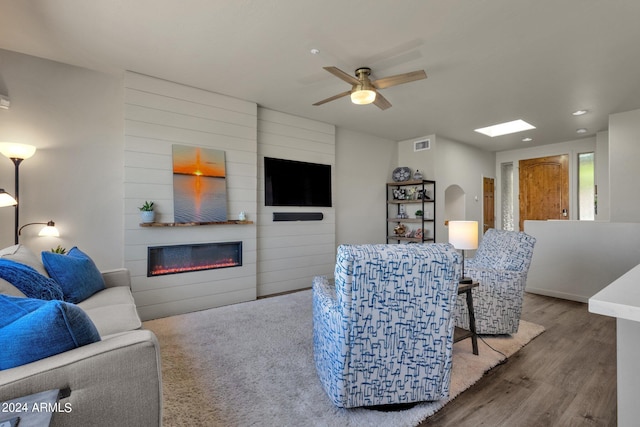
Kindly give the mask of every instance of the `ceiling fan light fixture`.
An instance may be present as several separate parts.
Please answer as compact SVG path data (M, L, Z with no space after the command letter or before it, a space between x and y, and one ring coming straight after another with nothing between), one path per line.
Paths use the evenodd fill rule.
M351 93L351 99L352 103L360 105L365 105L370 104L374 102L376 98L376 92L372 90L364 89L356 90Z

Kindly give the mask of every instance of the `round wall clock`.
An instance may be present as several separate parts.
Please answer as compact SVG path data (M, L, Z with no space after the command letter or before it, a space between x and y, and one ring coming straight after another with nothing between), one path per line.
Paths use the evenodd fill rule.
M401 182L409 180L411 176L411 170L407 167L398 167L392 172L392 177L395 182Z

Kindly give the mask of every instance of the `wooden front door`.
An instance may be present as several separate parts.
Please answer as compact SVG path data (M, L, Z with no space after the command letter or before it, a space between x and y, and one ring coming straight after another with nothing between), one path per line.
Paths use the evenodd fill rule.
M483 180L483 233L491 228L495 228L495 205L494 198L495 186L495 182L493 178L484 177Z
M520 215L519 222L520 230L523 231L524 220L569 219L569 192L568 155L562 155L523 160L519 161L519 190L520 194L519 209Z

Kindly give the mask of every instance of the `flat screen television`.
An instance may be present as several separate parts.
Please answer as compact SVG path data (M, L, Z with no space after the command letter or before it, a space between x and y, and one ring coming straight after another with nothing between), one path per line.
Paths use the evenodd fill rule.
M297 206L332 207L331 178L331 165L313 163L264 157L265 183L265 206Z

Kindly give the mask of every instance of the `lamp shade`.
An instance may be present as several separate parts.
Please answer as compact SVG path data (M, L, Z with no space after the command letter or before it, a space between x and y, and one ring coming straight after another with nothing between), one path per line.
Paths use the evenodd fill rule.
M448 225L449 231L449 241L456 249L467 250L478 249L478 221L449 221Z
M42 228L38 234L40 236L46 236L59 237L60 235L58 230L55 226L55 224L53 221L49 221L46 226Z
M376 97L376 92L372 90L368 90L364 89L365 90L357 90L351 93L351 100L353 104L363 105L370 104L375 101Z
M0 207L13 206L17 205L17 202L14 197L13 197L8 193L6 193L4 189L0 189Z
M7 157L12 159L15 158L24 160L30 158L35 154L36 148L35 146L24 144L9 142L0 142L0 153Z

